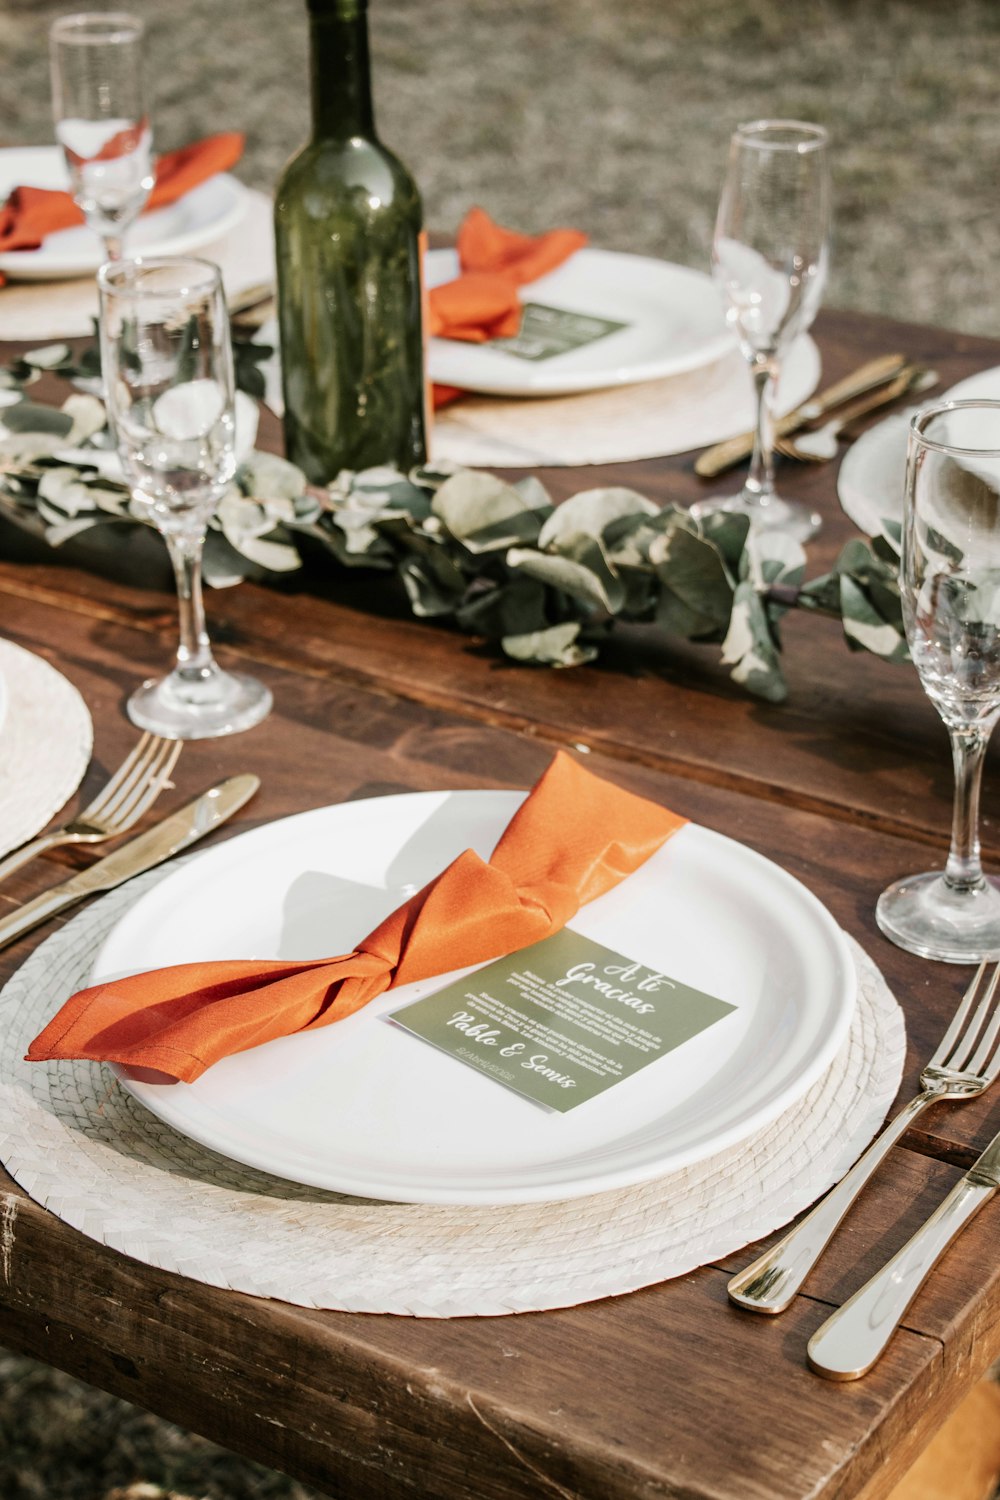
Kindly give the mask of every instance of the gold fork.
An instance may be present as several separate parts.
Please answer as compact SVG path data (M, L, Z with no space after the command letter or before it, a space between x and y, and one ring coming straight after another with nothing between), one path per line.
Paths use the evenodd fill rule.
M181 749L181 742L167 740L145 732L128 757L90 804L67 823L30 841L0 863L0 881L40 854L62 844L96 843L118 836L131 828L151 805L167 782Z
M833 419L822 426L806 429L787 436L778 435L774 442L774 450L786 457L809 463L824 462L834 458L838 451L838 439L852 422L906 395L921 393L937 383L939 378L936 371L912 365L904 368L897 377L877 391L842 407Z
M748 1310L771 1314L784 1311L822 1254L850 1206L894 1144L922 1111L944 1098L967 1099L985 1092L1000 1073L1000 1005L993 1004L1000 976L1000 965L991 966L988 981L986 960L979 966L944 1037L920 1076L921 1092L891 1121L840 1182L783 1239L728 1282L729 1298Z

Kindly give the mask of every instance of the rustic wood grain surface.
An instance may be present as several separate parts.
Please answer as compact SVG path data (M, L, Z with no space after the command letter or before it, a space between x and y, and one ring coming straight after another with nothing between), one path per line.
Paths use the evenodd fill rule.
M221 1292L154 1271L84 1239L1 1179L5 1234L0 1272L0 1339L337 1495L487 1500L555 1494L601 1500L662 1496L686 1500L880 1500L998 1352L997 1216L988 1209L941 1264L875 1372L852 1386L827 1385L805 1370L804 1340L909 1234L1000 1123L1000 1096L929 1113L859 1204L796 1305L780 1320L754 1319L727 1304L726 1277L755 1251L639 1294L562 1312L446 1323L314 1312ZM637 628L621 632L598 667L560 673L512 667L470 637L411 621L404 602L379 580L329 573L278 591L249 585L209 596L210 624L223 661L245 660L275 691L276 713L249 735L186 747L177 774L184 794L240 769L259 773L263 790L225 835L304 808L407 789L529 785L558 745L587 746L592 769L747 843L780 862L814 891L881 966L905 1010L910 1040L903 1089L911 1089L969 975L928 964L897 951L876 933L873 902L890 879L939 859L948 837L951 773L945 734L911 670L848 654L835 623L795 617L785 627L790 703L761 706L730 685L710 649L679 648ZM174 604L155 548L144 579L101 579L62 555L36 550L8 526L0 530L0 632L51 660L82 691L95 719L95 758L79 796L95 791L135 737L121 709L127 690L165 662L173 646ZM934 362L944 385L1000 361L1000 343L829 312L817 324L826 381L875 353L897 348ZM689 499L701 491L688 457L543 476L558 496L613 479L661 499ZM835 505L835 466L787 471L786 486L819 505L828 523L810 558L820 572L852 530ZM0 892L0 910L30 897L93 854L61 851L17 874ZM989 854L1000 855L995 759L987 768L983 838ZM29 939L0 958L5 978L31 949Z

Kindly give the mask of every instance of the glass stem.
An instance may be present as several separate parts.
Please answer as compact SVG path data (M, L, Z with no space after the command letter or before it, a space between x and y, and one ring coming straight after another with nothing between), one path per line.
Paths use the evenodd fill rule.
M752 501L766 500L774 494L773 458L773 417L771 401L775 381L777 377L777 362L772 355L755 355L750 366L756 396L756 422L753 454L744 487L744 496Z
M217 670L212 654L206 627L202 593L201 566L204 537L204 530L189 535L169 533L165 538L175 575L178 596L180 637L176 660L176 671L186 681L201 681L214 674Z
M985 727L978 725L949 726L955 777L955 790L951 844L945 870L945 879L948 885L959 892L983 888L978 825L980 791L984 759L992 724Z
M105 233L103 239L106 262L117 262L123 258L123 236Z

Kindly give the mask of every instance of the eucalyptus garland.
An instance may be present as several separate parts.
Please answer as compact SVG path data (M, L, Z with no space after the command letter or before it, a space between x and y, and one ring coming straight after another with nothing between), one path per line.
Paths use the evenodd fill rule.
M396 573L418 618L452 620L463 630L499 643L508 658L564 668L593 661L615 620L645 622L672 636L719 647L733 679L755 695L776 702L784 700L779 622L790 609L806 609L840 619L848 646L898 662L907 658L898 584L898 532L846 545L832 572L806 582L803 547L777 531L750 532L748 518L720 513L697 522L683 507L659 505L628 487L590 488L555 506L543 485L532 476L511 484L488 472L447 467L419 469L405 475L389 468L339 474L326 487L311 486L295 465L250 446L211 523L205 549L205 580L217 586L287 574L303 566L303 540L318 542L343 565ZM122 482L102 401L76 390L57 408L31 401L28 388L44 369L76 382L97 372L92 350L76 360L63 343L33 351L0 370L0 390L10 404L0 406L0 514L57 547L94 529L145 525ZM239 345L240 386L260 394L260 361L272 352L257 345Z

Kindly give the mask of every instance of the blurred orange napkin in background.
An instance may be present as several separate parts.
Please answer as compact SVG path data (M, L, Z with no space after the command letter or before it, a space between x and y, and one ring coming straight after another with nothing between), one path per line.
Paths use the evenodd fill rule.
M587 235L575 230L558 228L533 237L498 226L481 207L471 208L460 228L456 242L462 274L456 279L432 289L429 294L430 313L429 328L431 335L481 343L493 338L515 336L520 325L521 305L517 289L556 268L587 243Z
M0 253L38 248L49 234L84 223L84 216L69 192L20 185L14 188L0 210ZM245 138L241 133L229 132L215 135L160 157L156 166L156 181L144 212L172 203L209 178L232 167L242 155Z
M487 863L469 849L386 919L349 955L303 962L249 960L190 963L99 984L72 996L30 1046L27 1059L86 1058L159 1071L190 1083L221 1058L281 1036L318 1028L353 1013L386 990L515 952L560 930L582 905L609 890L646 861L686 820L658 805L613 786L559 753L514 815Z

